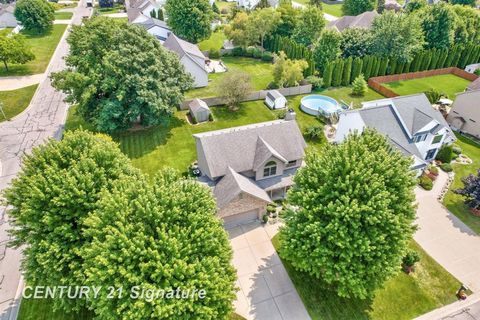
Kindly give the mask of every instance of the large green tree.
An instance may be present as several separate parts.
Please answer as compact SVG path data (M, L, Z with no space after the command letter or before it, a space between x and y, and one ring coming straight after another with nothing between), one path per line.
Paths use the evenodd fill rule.
M299 20L293 32L293 39L298 43L308 46L312 44L320 35L322 31L325 26L325 21L322 10L315 6L309 6L301 12L299 16Z
M278 35L286 37L290 37L292 34L299 20L298 21L299 10L295 8L290 4L281 4L276 10L280 15L279 20L275 28L272 33L274 35Z
M332 30L324 30L321 35L319 39L315 42L313 50L313 55L315 62L316 67L320 70L321 74L322 73L327 63L332 61L338 58L341 53L340 49L341 41L341 35L339 32Z
M39 33L44 31L49 28L53 24L54 18L54 11L51 5L47 1L43 0L19 0L16 4L14 14L18 21L22 24L25 29L39 32Z
M458 5L451 6L457 17L456 22L455 39L455 43L464 43L469 42L476 43L480 43L480 15L477 9L468 6Z
M30 48L26 43L23 36L19 34L13 35L0 35L0 61L2 61L6 70L8 71L8 64L12 63L17 64L23 64L27 62L32 61L35 57Z
M475 7L476 1L477 0L450 0L449 3L454 4L463 5L473 7Z
M340 46L342 54L342 57L346 58L349 57L361 57L366 55L371 54L372 35L370 31L363 28L348 28L341 33L341 44Z
M288 59L282 50L278 55L275 56L275 63L273 73L274 79L274 83L279 87L290 87L297 86L302 79L303 81L303 71L308 67L308 63L304 60L294 60Z
M450 48L455 42L455 32L457 28L457 17L452 7L445 3L440 3L427 6L415 12L415 14L419 16L423 30L425 35L426 45L429 48Z
M163 47L159 42L142 28L107 18L100 17L89 21L83 26L74 26L68 38L70 52L66 59L68 69L53 74L53 85L67 93L67 101L77 104L79 113L94 125L97 130L104 132L112 132L129 128L138 121L145 126L161 124L168 120L174 109L183 99L183 92L191 86L192 80L186 73L177 56Z
M149 319L228 319L232 309L232 303L235 298L236 270L231 266L232 252L227 235L220 220L216 216L216 203L209 189L195 181L182 179L175 172L167 171L157 176L151 185L142 179L123 180L110 189L105 189L96 211L84 222L89 228L85 231L86 236L93 239L91 246L85 250L85 271L87 275L86 285L107 287L111 285L124 288L123 294L115 291L113 299L108 297L108 290L103 290L98 298L92 301L92 305L99 319L122 319L126 320ZM143 298L131 299L130 292L137 285L138 289L169 290L205 290L204 299L201 293L194 294L188 298Z
M355 16L367 11L371 11L374 10L375 6L375 1L373 0L345 0L342 6L342 10L345 16L346 15Z
M392 146L383 135L368 129L361 134L352 134L342 143L337 146L328 144L321 152L309 154L306 159L306 166L299 171L295 178L295 185L288 195L288 200L291 206L286 215L285 225L280 234L282 241L281 255L292 263L293 267L320 279L334 289L339 296L364 298L368 297L390 277L398 271L403 257L414 230L413 222L415 218L414 193L415 180L410 167L411 161Z
M82 131L66 132L62 141L51 140L39 147L33 149L32 154L24 157L21 171L4 194L7 204L13 207L9 212L13 225L12 232L14 245L23 247L24 260L22 262L22 268L28 285L49 285L53 286L68 285L81 285L84 280L82 248L90 242L83 234L85 227L85 220L90 213L99 207L97 202L100 198L101 189L110 189L115 182L128 176L134 177L138 175L137 171L131 167L129 160L107 136L93 134ZM54 308L62 308L67 311L84 306L84 300L53 299Z
M211 34L211 24L214 17L214 13L210 5L208 0L167 0L165 8L168 19L168 24L177 36L188 41L196 43L201 40L208 38Z
M414 15L397 14L393 12L389 11L375 18L373 22L371 31L372 33L371 50L373 54L382 57L391 57L403 62L408 62L413 58L414 54L422 50L424 43L424 37L420 21Z
M247 24L247 28L246 32L262 47L266 35L270 34L276 27L280 20L281 14L272 8L264 8L262 9L258 9L250 13Z

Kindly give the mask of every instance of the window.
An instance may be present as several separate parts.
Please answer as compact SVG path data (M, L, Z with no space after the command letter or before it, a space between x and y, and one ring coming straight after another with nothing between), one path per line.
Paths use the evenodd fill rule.
M426 140L427 136L427 134L422 134L414 136L413 140L415 144L416 143L421 142Z
M430 160L434 158L432 157L434 157L437 150L438 149L432 149L427 152L425 160Z
M277 170L277 165L275 161L270 161L265 165L264 170L263 176L266 177L275 175Z
M443 136L444 135L436 135L433 139L432 144L434 144L438 143L442 140Z
M294 167L296 165L297 161L295 160L291 161L289 161L286 166L287 168Z

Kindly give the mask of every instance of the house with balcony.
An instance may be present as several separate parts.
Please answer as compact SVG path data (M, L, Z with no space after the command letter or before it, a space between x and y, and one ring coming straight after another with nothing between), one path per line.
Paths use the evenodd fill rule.
M372 128L385 135L393 146L405 155L413 158L414 162L412 169L421 170L434 160L439 150L443 145L452 143L455 139L454 134L440 112L432 107L424 93L412 95L383 99L363 103L362 108L340 113L335 139L335 143L341 143L352 131L362 132L365 127Z
M202 175L199 180L211 187L217 202L218 216L224 219L226 225L240 224L258 219L265 213L267 205L275 200L284 198L287 190L293 185L293 178L297 170L302 166L305 153L306 143L296 122L294 112L290 110L284 120L278 120L225 129L194 134L196 146L198 166Z

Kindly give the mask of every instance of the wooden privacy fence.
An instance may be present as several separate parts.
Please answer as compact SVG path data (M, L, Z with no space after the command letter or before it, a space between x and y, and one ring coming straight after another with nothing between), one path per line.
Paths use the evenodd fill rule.
M423 71L415 72L392 75L382 76L370 78L368 81L369 86L376 91L384 96L389 98L399 96L398 94L382 85L383 83L399 81L422 78L439 75L448 74L452 74L467 80L472 81L476 80L478 77L477 75L467 72L456 67L450 67L446 68Z
M275 89L285 96L291 96L311 93L312 89L312 84L303 85L299 86ZM261 90L253 92L246 97L242 102L260 100L264 100L269 90ZM205 102L209 107L222 105L226 104L223 97L212 97L210 98L198 98ZM193 99L185 100L179 109L183 110L187 109L189 104Z

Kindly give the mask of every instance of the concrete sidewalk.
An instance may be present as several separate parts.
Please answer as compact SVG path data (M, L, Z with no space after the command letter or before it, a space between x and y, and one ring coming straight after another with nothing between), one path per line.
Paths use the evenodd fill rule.
M40 83L46 78L46 73L41 73L43 74L39 74L24 76L14 76L0 77L0 91L7 91L14 90Z
M415 191L418 204L417 215L417 223L419 227L418 231L415 233L414 238L426 251L433 258L455 277L470 288L474 293L480 291L480 237L459 219L445 208L437 199L437 198L448 179L448 175L441 170L439 176L431 191L426 191L418 187Z

